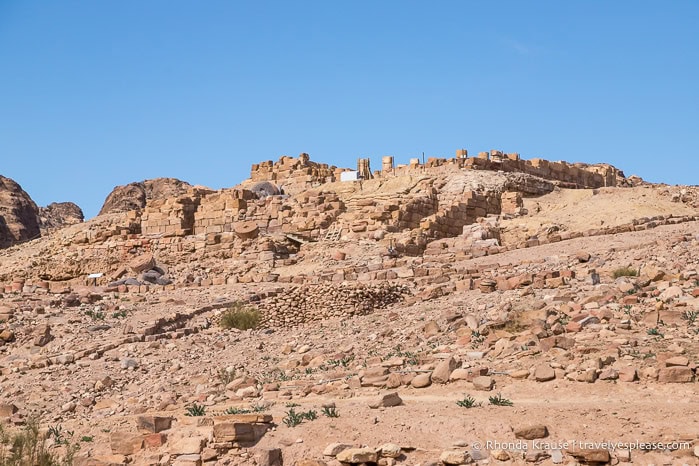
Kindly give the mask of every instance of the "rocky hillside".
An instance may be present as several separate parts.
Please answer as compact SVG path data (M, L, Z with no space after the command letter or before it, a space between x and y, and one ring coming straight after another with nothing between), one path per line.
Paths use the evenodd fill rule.
M0 175L0 248L4 248L14 244L36 238L40 235L40 228L38 216L39 211L37 206L27 193L23 190L21 186L13 180Z
M263 466L605 464L699 464L699 412L695 404L699 361L699 188L657 185L627 179L614 167L531 160L495 151L483 155L394 166L391 160L362 181L339 181L346 170L310 161L307 155L254 165L250 179L235 187L216 191L171 180L137 183L115 190L104 205L108 212L0 253L0 417L14 432L36 419L49 431L48 449L61 456L80 446L74 464L98 466L135 464Z
M24 191L20 185L10 178L0 176L0 249L37 238L51 230L82 222L84 218L82 210L75 204L70 202L58 203L53 203L46 207L38 207L28 194Z
M46 234L50 230L61 228L66 226L80 223L84 221L84 214L79 206L71 202L62 202L60 203L52 203L45 207L39 207L39 221L42 234Z

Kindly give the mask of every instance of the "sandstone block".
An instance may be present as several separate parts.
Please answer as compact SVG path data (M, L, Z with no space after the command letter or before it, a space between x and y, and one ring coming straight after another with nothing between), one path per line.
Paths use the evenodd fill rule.
M608 450L602 449L581 449L577 448L568 450L567 449L567 453L575 458L579 461L583 461L587 463L600 463L604 464L609 462L611 459L611 457Z
M541 424L535 424L531 425L521 426L514 429L514 433L516 438L521 439L531 440L545 438L548 434L548 430L546 426Z
M110 447L113 454L128 455L132 455L138 453L143 447L143 436L126 432L114 432L110 434Z
M425 388L431 385L431 377L430 373L422 373L417 375L413 378L411 382L411 386L415 388Z
M43 347L50 342L54 338L51 334L51 328L48 324L44 324L39 326L35 331L34 345Z
M683 356L677 356L669 358L664 362L667 367L680 366L688 366L689 364L689 360L687 357Z
M462 451L452 450L443 451L440 455L440 460L443 464L448 465L460 465L467 464L470 459L468 453Z
M335 457L341 452L354 446L346 444L340 443L330 443L324 450L322 455L327 456Z
M403 402L397 392L392 392L387 394L379 396L373 400L369 402L369 408L375 409L381 407L391 407L400 406Z
M636 368L632 367L626 367L618 370L618 379L623 382L633 382L638 380L638 376Z
M658 381L664 383L688 383L693 381L693 371L689 367L679 366L673 366L660 369L658 373Z
M380 446L379 448L380 456L384 458L398 458L401 454L401 446L394 444L388 443Z
M473 379L472 382L474 389L484 391L488 391L492 390L492 389L495 384L494 378L487 376L478 376Z
M267 448L262 450L258 453L258 457L257 466L283 466L282 451L278 448Z
M13 416L18 410L18 408L13 404L0 404L0 418L9 418Z
M206 439L202 437L196 436L194 437L185 437L172 440L169 450L170 454L185 455L192 455L194 454L199 455L202 451L206 443Z
M248 423L234 422L222 422L214 424L213 429L214 438L218 442L226 442L230 441L237 442L250 442L255 441L255 433L253 425Z
M151 269L155 267L156 263L155 259L152 254L148 253L137 257L129 263L130 268L137 274Z
M441 362L437 365L432 373L431 379L433 383L444 384L448 382L451 374L454 370L458 368L459 364L454 358L450 356L450 357Z
M344 463L376 463L378 455L375 450L371 448L366 447L364 448L351 448L341 451L336 457L337 460Z
M157 433L171 428L172 418L168 417L156 416L138 416L137 421L137 427L142 430L153 433Z

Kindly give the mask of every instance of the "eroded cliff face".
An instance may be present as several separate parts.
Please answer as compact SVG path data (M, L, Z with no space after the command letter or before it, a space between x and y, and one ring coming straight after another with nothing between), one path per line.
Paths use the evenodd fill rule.
M39 220L42 233L69 225L80 223L84 221L84 216L83 212L79 206L71 202L61 202L59 203L52 203L45 207L39 207Z
M37 238L48 233L49 231L84 222L84 216L80 207L71 202L52 203L45 207L38 207L27 192L15 181L0 175L0 249L9 247L13 245Z
M179 196L187 192L188 189L193 187L189 183L173 178L157 178L115 187L107 197L98 215L110 213L132 211L141 211L146 205L147 201Z
M0 176L0 248L5 248L17 243L29 240L40 236L40 230L38 214L38 207L27 193L23 190L21 186L13 180L4 176Z

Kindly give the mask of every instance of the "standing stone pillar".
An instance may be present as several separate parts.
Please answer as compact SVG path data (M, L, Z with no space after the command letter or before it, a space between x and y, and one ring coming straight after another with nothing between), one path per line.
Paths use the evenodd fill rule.
M360 178L365 179L369 179L373 178L370 166L370 159L368 158L365 159L359 158L357 164L357 171Z
M393 156L384 156L382 159L382 172L388 172L393 170L394 166L394 160Z

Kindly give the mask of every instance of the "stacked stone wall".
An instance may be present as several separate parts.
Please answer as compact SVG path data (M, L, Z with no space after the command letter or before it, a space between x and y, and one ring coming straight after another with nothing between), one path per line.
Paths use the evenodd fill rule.
M377 285L346 284L336 285L326 284L294 287L261 302L258 307L263 316L263 326L274 327L293 327L304 323L322 320L334 317L348 317L356 315L366 315L377 309L382 309L402 300L404 296L409 294L409 289L406 285L387 283L382 283Z
M252 166L250 179L254 182L261 181L270 181L282 188L285 193L294 194L321 184L338 180L341 172L345 170L329 165L310 161L308 154L303 153L297 158L283 156L276 162L268 161Z

